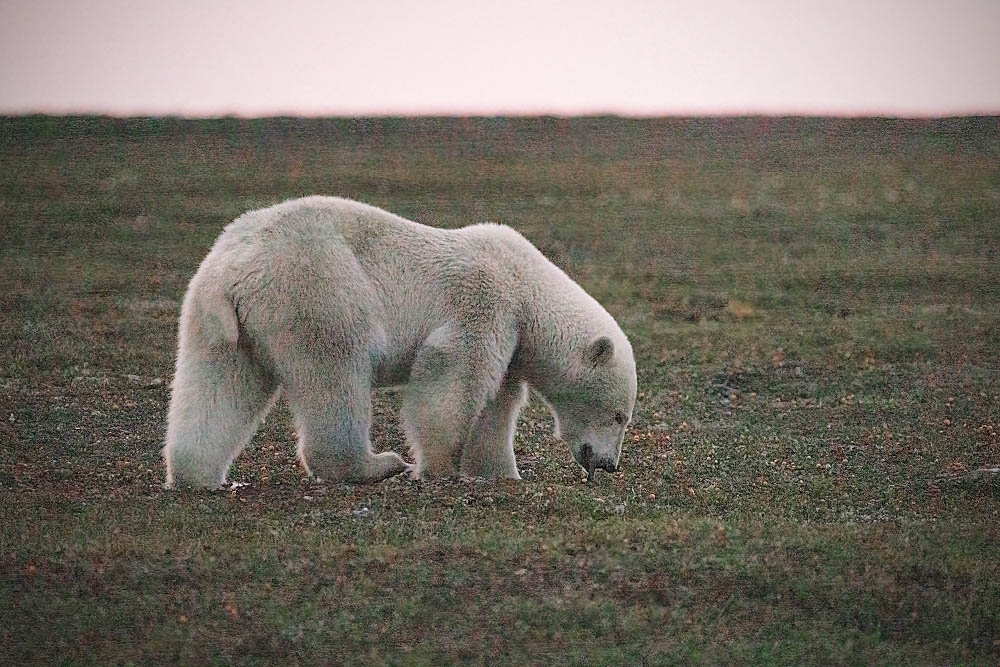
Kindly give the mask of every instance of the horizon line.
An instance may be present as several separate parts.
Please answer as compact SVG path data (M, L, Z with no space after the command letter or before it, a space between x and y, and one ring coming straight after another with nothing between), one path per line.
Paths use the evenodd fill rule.
M785 110L764 109L726 110L693 109L687 110L635 111L599 108L564 111L552 109L509 110L441 109L406 111L395 109L376 109L353 111L332 109L327 111L275 109L262 112L250 112L228 109L206 112L187 112L176 110L131 109L123 112L97 108L61 109L30 108L22 109L0 109L0 117L12 118L36 116L59 117L87 117L120 119L141 118L173 118L183 120L239 119L244 120L283 118L311 119L392 118L412 119L427 118L582 118L615 117L625 119L711 118L724 119L758 118L879 119L910 120L937 120L955 118L989 118L1000 117L1000 109L961 108L923 112L908 110L875 109L863 111L800 109L792 108Z

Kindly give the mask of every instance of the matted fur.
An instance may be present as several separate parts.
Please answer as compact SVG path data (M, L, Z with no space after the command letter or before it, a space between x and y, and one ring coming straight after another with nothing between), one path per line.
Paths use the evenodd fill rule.
M373 453L369 438L372 387L403 384L402 424L415 461L412 473L425 476L464 475L518 478L513 446L514 427L530 386L541 394L555 415L558 430L581 465L617 468L625 426L637 394L632 347L616 322L599 304L517 232L503 225L479 224L452 231L428 227L367 205L340 198L313 196L246 213L227 226L189 284L180 316L178 353L164 450L168 485L215 487L225 482L227 472L283 389L297 423L299 458L310 473L329 480L376 481L411 468L395 452Z

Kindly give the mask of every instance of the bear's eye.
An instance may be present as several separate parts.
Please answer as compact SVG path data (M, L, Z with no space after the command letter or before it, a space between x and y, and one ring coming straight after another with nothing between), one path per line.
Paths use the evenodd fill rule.
M617 424L621 425L625 423L626 419L625 415L622 411L618 411L615 415L615 420Z

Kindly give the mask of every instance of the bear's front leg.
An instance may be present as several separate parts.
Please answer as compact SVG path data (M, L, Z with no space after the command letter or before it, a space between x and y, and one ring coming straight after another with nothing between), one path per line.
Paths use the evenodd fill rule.
M527 387L524 382L513 378L507 378L494 398L490 400L482 411L463 451L460 465L462 475L492 479L504 478L520 480L514 452L514 438L518 416L527 399Z
M433 331L417 353L403 397L401 420L407 440L416 461L414 474L418 477L444 477L458 475L464 448L471 438L480 414L498 392L517 339L504 335L474 335L459 330L452 325L445 325Z

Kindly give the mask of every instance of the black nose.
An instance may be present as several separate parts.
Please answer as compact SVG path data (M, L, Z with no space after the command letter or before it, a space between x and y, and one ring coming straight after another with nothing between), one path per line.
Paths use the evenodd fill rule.
M612 473L618 471L618 466L613 463L613 462L609 460L605 460L600 467L607 472Z

